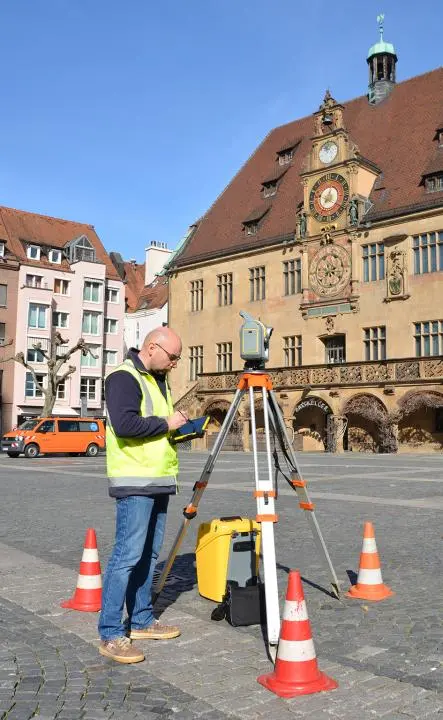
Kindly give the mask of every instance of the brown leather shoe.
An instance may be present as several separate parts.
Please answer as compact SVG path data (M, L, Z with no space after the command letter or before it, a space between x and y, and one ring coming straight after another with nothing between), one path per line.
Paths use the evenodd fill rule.
M129 636L132 639L144 639L161 640L172 639L180 636L181 632L177 626L165 625L161 624L157 619L154 623L147 628L141 629L131 629Z
M104 656L112 659L119 663L128 664L144 661L145 657L143 653L131 643L130 639L124 636L107 641L101 641L99 648L99 653Z

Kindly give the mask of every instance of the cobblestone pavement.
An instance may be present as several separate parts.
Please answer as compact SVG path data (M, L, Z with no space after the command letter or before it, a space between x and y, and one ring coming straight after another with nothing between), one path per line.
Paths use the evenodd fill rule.
M114 503L107 498L102 459L47 457L34 460L0 458L0 479L3 497L0 512L0 720L108 718L127 720L138 718L276 718L347 718L400 720L443 717L443 601L441 564L443 493L442 461L441 456L299 455L312 498L317 502L317 517L343 588L347 589L358 568L364 519L374 522L384 581L397 593L381 604L334 598L329 594L329 578L316 552L308 524L298 510L294 494L284 482L280 483L277 505L280 520L275 529L279 586L282 606L289 568L300 568L320 667L340 683L337 691L283 700L257 685L256 676L271 669L259 627L235 628L209 620L214 604L198 595L194 559L196 531L199 522L222 515L254 516L253 476L248 455L222 453L201 504L198 518L189 531L158 606L166 621L181 624L182 636L174 641L143 643L148 659L137 666L120 666L97 655L96 614L62 610L59 603L73 594L86 527L96 528L102 565L106 562L113 541ZM164 552L165 556L182 520L181 509L191 496L193 483L203 469L204 455L190 454L182 457L182 496L171 501Z

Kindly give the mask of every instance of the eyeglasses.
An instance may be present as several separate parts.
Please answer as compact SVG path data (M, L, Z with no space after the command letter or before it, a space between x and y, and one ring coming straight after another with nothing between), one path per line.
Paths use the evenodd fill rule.
M154 343L154 344L165 352L171 362L176 362L180 360L181 359L181 355L172 354L170 353L158 343Z

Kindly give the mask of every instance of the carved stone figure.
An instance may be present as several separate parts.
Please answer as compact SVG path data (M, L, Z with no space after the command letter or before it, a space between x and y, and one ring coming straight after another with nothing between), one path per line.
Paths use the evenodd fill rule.
M404 294L404 268L405 252L396 249L391 251L389 256L390 262L388 281L388 286L389 294L395 296Z
M306 237L307 229L307 219L306 212L302 211L299 216L299 232L300 238L304 238Z
M334 332L335 326L335 322L333 317L331 316L330 316L326 318L325 326L326 324L326 330L328 334L332 334Z
M356 199L352 199L349 204L348 217L349 215L349 222L351 226L354 226L358 224L358 202Z

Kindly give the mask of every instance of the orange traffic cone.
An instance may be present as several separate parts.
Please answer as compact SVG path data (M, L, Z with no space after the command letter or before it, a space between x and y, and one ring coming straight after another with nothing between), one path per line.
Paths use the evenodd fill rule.
M363 545L360 560L358 575L356 585L352 586L346 594L347 597L374 601L380 601L395 594L393 591L383 583L379 557L376 544L374 530L373 526L371 522L365 522L364 528Z
M299 571L291 571L289 575L284 612L274 672L257 677L258 682L278 696L288 698L296 696L334 689L338 686L337 682L320 671L317 665L316 655Z
M89 528L86 532L84 548L79 572L77 584L74 595L71 599L61 603L61 607L82 611L98 612L101 608L102 583L101 576L101 569L98 555L96 535L94 529Z

